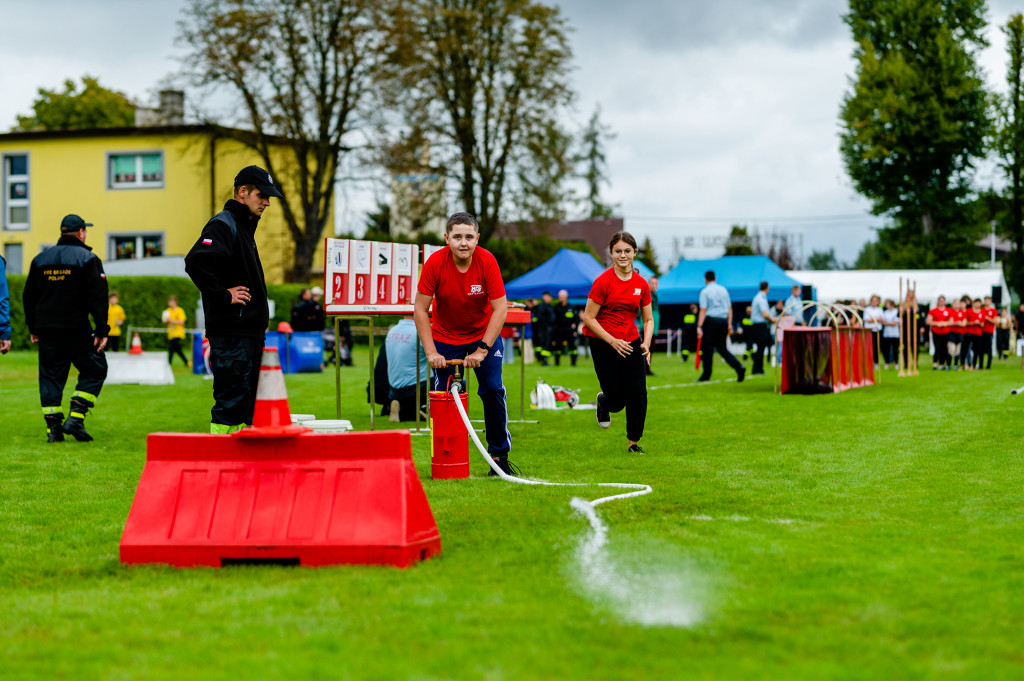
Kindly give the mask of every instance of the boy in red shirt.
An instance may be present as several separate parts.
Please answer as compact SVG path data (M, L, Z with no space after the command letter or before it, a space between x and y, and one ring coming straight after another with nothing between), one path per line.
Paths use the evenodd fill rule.
M465 368L474 368L479 385L478 393L483 403L488 453L505 474L515 474L508 460L511 438L507 428L508 421L506 395L502 380L502 346L498 339L507 314L507 302L499 268L492 254L477 245L479 226L475 216L460 211L451 216L447 222L445 238L448 248L435 252L424 264L419 280L414 307L415 324L430 366L435 369L435 390L447 391L456 368L446 366L447 359L465 359ZM429 314L433 302L433 319Z

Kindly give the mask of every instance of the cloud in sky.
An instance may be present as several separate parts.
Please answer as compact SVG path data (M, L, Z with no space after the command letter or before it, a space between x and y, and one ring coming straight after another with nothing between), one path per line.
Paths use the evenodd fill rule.
M839 108L853 71L852 42L841 18L848 5L841 0L646 0L628 3L617 0L563 0L559 3L571 26L576 68L574 78L579 97L574 123L581 126L597 105L617 136L608 145L610 187L607 198L619 204L629 229L641 237L651 235L664 266L672 259L673 238L723 233L736 221L766 231L781 229L803 236L804 254L834 246L840 259L850 262L881 220L867 214L868 202L855 194L845 174L838 151ZM171 0L158 4L124 0L51 0L29 4L0 0L6 22L0 48L0 129L14 124L16 114L29 112L38 87L53 88L88 73L143 104L153 105L160 81L176 69L174 37L184 0ZM981 55L990 87L1005 91L1005 49L999 28L1016 8L1012 0L989 2L991 47ZM348 229L362 224L361 211L372 207L374 201L361 189L344 189L347 204L339 207ZM685 257L713 257L718 253L694 250L683 253ZM986 184L997 180L991 168L979 179ZM828 220L781 220L816 216L832 217Z

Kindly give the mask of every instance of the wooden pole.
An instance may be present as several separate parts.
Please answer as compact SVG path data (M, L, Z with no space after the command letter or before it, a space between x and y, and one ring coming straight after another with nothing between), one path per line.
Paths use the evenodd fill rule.
M899 323L898 327L899 331L898 368L898 377L902 377L907 376L904 367L904 325L903 320L905 304L903 298L903 278L899 277L899 301L898 308L899 312L898 317Z
M918 375L919 345L919 328L918 324L919 312L918 302L916 297L917 285L917 281L914 279L913 296L913 304L911 312L912 316L913 340L911 347L913 352L913 375Z

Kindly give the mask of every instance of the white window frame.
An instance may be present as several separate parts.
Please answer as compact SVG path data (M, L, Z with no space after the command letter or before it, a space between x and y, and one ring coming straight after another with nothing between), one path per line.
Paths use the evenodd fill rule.
M0 164L2 164L3 181L2 212L2 230L7 231L28 231L31 226L31 198L32 194L30 181L31 167L31 160L28 152L7 152L0 157ZM26 161L26 175L9 175L8 170L8 160L12 157L24 157ZM10 186L23 181L29 188L27 199L10 199ZM10 207L26 207L26 223L10 223Z
M149 149L151 150L108 151L106 155L106 166L107 186L108 190L124 190L161 188L165 186L166 174L166 164L164 152L160 149ZM134 156L136 161L136 180L129 182L116 182L112 166L114 157L131 157ZM142 181L142 156L159 155L161 165L161 179L157 181Z
M135 253L132 259L144 259L147 257L161 257L167 253L164 253L159 256L144 256L144 242L147 238L158 237L160 240L164 251L166 251L166 233L162 231L124 231L120 232L109 232L106 234L107 254L105 261L117 261L115 240L119 240L131 237L135 239Z

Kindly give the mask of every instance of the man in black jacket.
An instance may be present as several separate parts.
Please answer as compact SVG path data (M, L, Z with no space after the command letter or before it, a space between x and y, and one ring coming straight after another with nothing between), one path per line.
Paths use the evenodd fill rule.
M215 404L211 412L211 433L230 433L252 424L262 354L269 317L268 301L264 275L255 240L255 233L260 218L272 197L283 197L268 172L256 166L247 166L235 177L233 198L227 201L222 211L210 219L185 259L186 271L201 292L206 326L206 334L210 342L210 361L214 380L213 389Z
M56 245L40 253L32 261L23 293L25 318L32 343L39 343L39 380L41 404L48 431L48 442L62 442L66 433L85 443L93 439L84 428L84 416L95 404L107 374L107 364L104 353L108 334L108 287L101 261L85 243L87 229L91 224L74 214L65 216L60 224L61 236ZM61 403L71 363L80 373L71 401L69 418L64 421ZM95 330L89 320L90 316L95 324Z

